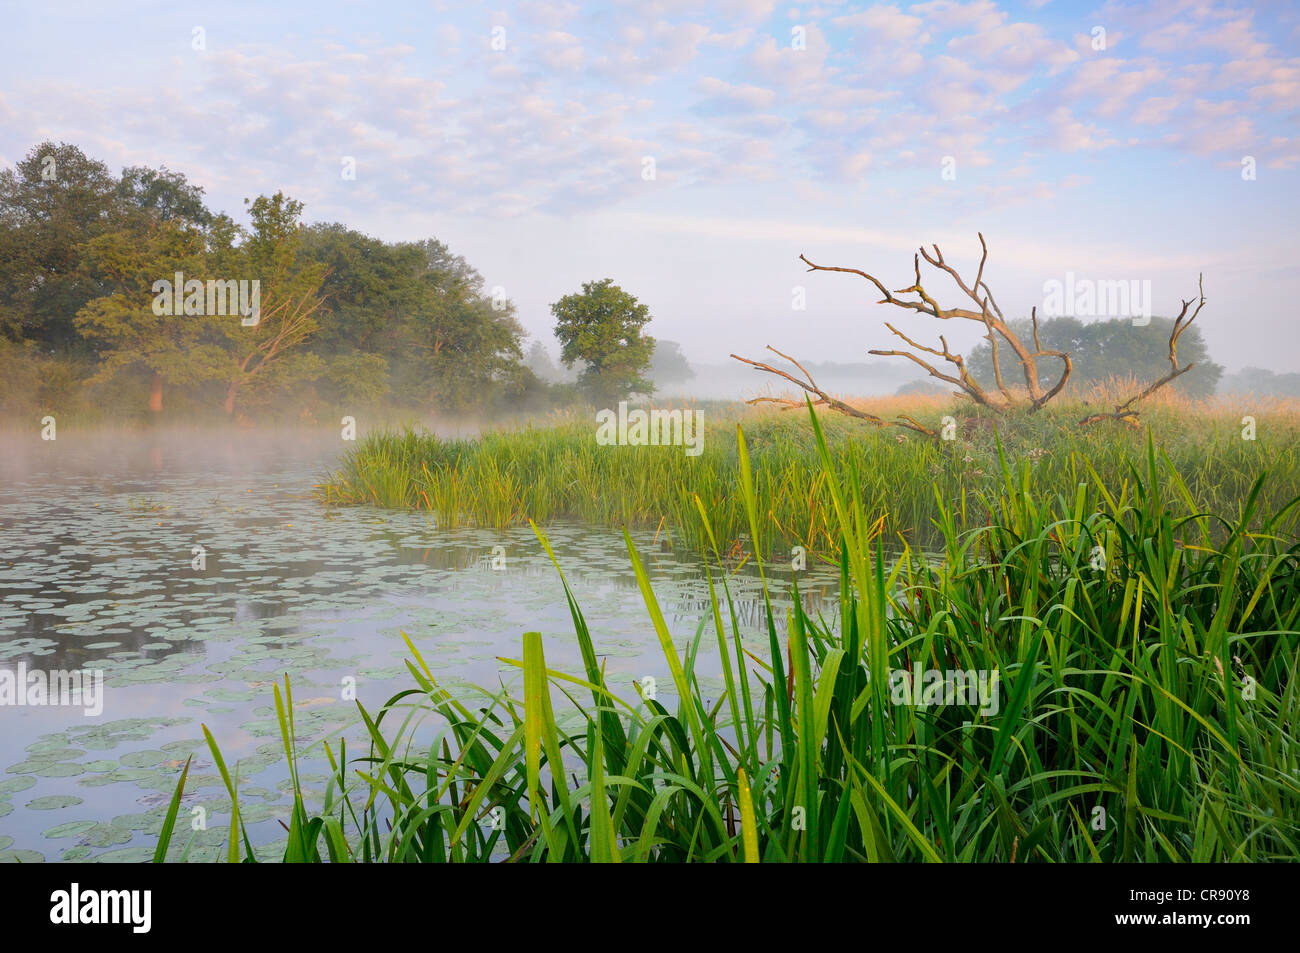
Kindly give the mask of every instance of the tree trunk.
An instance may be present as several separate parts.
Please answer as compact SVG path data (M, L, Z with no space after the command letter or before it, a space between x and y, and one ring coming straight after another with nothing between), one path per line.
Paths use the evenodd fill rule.
M155 413L161 413L163 406L163 380L160 373L155 372L152 377L150 394L148 407L150 412Z
M229 385L224 403L224 410L227 416L233 416L235 406L235 402L239 387L237 382L232 381Z

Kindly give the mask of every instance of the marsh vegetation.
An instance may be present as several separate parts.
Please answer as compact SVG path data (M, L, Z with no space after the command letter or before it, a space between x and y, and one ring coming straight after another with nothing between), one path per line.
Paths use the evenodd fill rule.
M283 860L378 861L1191 861L1278 860L1299 858L1300 768L1294 738L1300 706L1295 680L1300 648L1300 499L1256 464L1238 493L1219 473L1201 489L1220 488L1207 509L1196 479L1148 434L1136 452L1113 441L1096 464L1079 447L1050 465L998 449L987 481L950 496L924 475L929 459L917 448L863 457L828 436L815 416L766 425L809 428L806 456L785 458L803 486L824 488L823 527L839 570L840 597L832 611L809 613L796 595L781 631L767 598L765 659L740 637L729 589L728 542L746 530L768 594L763 543L779 531L760 453L762 426L738 429L731 458L740 523L723 525L687 481L675 489L694 508L709 558L709 615L693 634L669 629L639 548L625 535L627 554L664 661L657 671L677 697L670 709L640 682L609 679L600 660L600 632L592 632L565 582L582 669L552 669L540 632L525 632L511 665L523 676L468 703L441 685L438 673L408 639L410 687L362 715L370 736L365 750L327 748L333 772L318 810L296 793ZM931 494L927 512L938 559L906 544L887 557L871 471L906 465ZM998 673L1003 693L994 706L896 694L897 673L917 669ZM289 683L273 690L285 753L292 766L299 747ZM255 857L238 819L238 786L222 767L232 804L228 859ZM561 452L535 437L514 443L507 435L479 449L494 461L514 447L540 445L543 461ZM392 461L408 467L429 445L410 435L370 445L406 453ZM724 676L722 692L706 691L697 673L704 657L714 657ZM894 492L906 494L906 471L895 470ZM176 814L173 808L158 853L164 856ZM221 765L219 739L207 736L213 757ZM1225 442L1216 464L1232 461Z

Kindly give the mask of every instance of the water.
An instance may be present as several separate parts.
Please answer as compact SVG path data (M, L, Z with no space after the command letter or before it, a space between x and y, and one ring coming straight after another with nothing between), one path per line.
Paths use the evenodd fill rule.
M297 737L310 743L301 775L311 799L323 794L326 768L320 740L346 735L351 746L363 737L350 691L371 711L413 682L404 668L406 632L444 686L471 699L476 686L520 685L518 670L500 658L519 658L522 632L541 631L550 668L580 674L581 660L558 575L529 528L440 530L423 515L366 508L325 508L309 492L342 451L336 432L86 435L65 431L54 441L9 436L0 443L0 670L103 671L103 712L96 717L69 706L0 706L0 861L148 860L184 760L194 754L174 851L202 819L190 857L209 860L221 856L229 823L229 799L202 737L201 724L211 729L231 770L238 761L242 812L262 858L277 857L284 839L288 785L271 685L288 673L293 689ZM671 681L619 532L557 523L546 529L614 683L634 699L633 681L653 675L662 701L672 711ZM633 534L677 644L684 647L707 621L700 666L705 692L719 692L703 566L693 554L661 552L651 532ZM730 580L748 644L765 656L757 579L744 571ZM814 570L803 586L813 604L834 593L835 575Z

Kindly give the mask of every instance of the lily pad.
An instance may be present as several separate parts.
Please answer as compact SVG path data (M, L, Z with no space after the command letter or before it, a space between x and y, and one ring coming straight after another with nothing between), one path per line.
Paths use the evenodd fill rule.
M158 750L146 750L126 754L119 760L123 766L131 768L142 768L153 767L168 759L168 753Z
M35 778L26 774L0 781L0 795L21 792L33 786L37 783Z
M0 852L0 863L43 863L45 860L44 855L34 850L21 850L7 849Z
M127 830L150 832L160 832L163 821L163 814L152 814L142 813L122 815L113 819L112 824Z
M91 858L91 863L146 863L152 861L156 849L150 847L138 846L107 851Z
M82 803L82 798L70 795L51 795L34 799L26 804L27 808L33 810L55 810L77 805Z
M94 847L108 847L128 843L133 837L133 831L110 824L99 823L82 834L82 843Z
M73 821L58 825L45 831L43 836L50 839L56 839L78 835L94 827L97 822L90 820Z

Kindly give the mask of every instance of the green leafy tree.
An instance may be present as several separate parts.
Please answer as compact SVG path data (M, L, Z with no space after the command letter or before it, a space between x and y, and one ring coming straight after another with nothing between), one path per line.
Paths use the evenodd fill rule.
M573 367L576 361L584 364L578 383L598 406L614 402L635 392L650 394L655 389L646 375L655 347L655 340L642 330L651 319L649 308L608 279L583 284L581 294L569 294L550 306L556 321L555 334L562 346L561 358L567 367Z
M309 348L327 362L323 379L335 398L373 399L379 392L376 381L407 404L422 404L441 411L461 412L483 408L528 385L521 350L522 328L517 324L512 303L486 295L483 278L466 260L435 239L391 245L339 225L318 225L303 231L308 253L330 269L323 291L329 301L319 318L320 329Z
M116 196L124 215L141 217L147 222L167 222L182 221L198 226L210 225L215 218L203 203L203 188L190 184L183 174L162 168L156 170L141 166L125 168L116 188Z
M155 314L153 283L160 279L170 280L177 271L199 279L207 273L205 239L199 231L178 222L161 224L142 237L129 232L110 232L87 241L80 249L84 269L94 274L107 292L85 304L76 314L75 327L101 358L94 380L105 381L125 373L143 372L149 379L149 410L156 413L163 410L164 387L193 388L205 382L221 379L227 371L228 355L220 322L231 319L203 315Z
M516 319L513 302L485 294L483 277L462 257L453 254L443 242L431 239L416 244L425 264L419 273L419 292L413 318L414 347L425 363L422 389L428 402L437 410L462 411L491 405L527 384L522 349L523 330Z
M44 351L71 351L83 344L72 320L80 308L105 290L80 263L78 248L86 241L121 227L116 179L103 163L90 158L74 145L46 141L36 146L13 168L0 171L0 330L11 340L32 340Z
M253 325L228 318L221 326L233 366L229 370L223 409L228 416L234 414L239 400L263 404L299 382L313 380L322 374L323 360L300 347L318 328L316 316L324 304L322 289L327 273L326 266L303 253L300 220L303 204L278 192L271 196L260 196L248 204L252 227L243 243L236 247L229 245L218 248L214 263L223 279L259 281L261 314Z
M485 293L482 275L438 240L390 244L337 225L302 226L302 204L279 193L247 202L251 223L247 228L204 207L203 190L167 168L128 167L119 177L72 145L45 142L0 177L0 364L33 372L5 374L0 396L27 407L34 398L66 408L72 396L84 401L94 387L141 393L140 404L161 412L164 394L176 394L180 405L205 402L230 414L297 401L306 414L317 401L374 403L394 395L400 403L460 412L512 403L545 406L555 394L522 363L522 334L512 302ZM261 320L247 324L227 300L227 314L207 314L205 306L180 314L155 314L156 282L174 280L176 272L206 288L217 281L228 298L231 282L259 282Z

